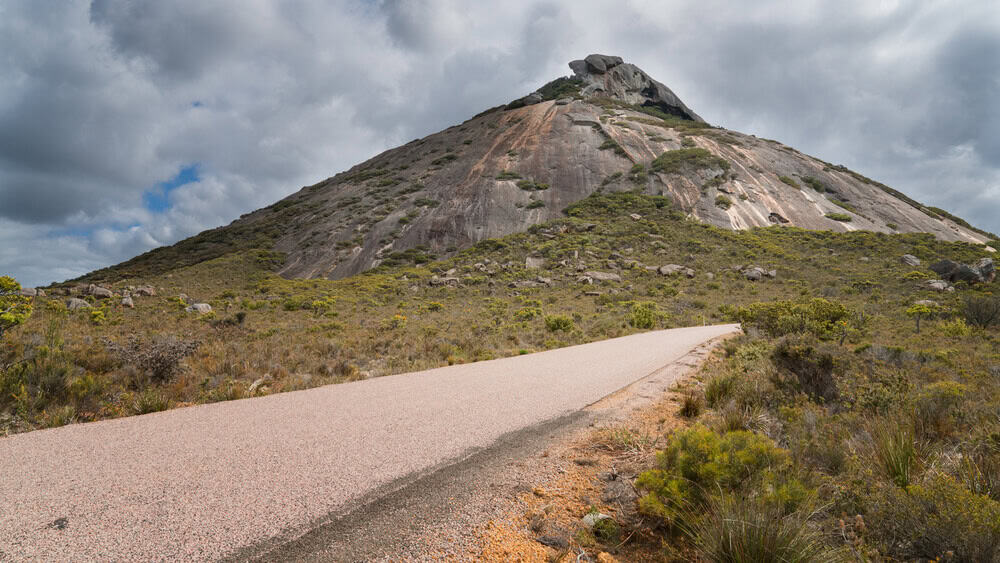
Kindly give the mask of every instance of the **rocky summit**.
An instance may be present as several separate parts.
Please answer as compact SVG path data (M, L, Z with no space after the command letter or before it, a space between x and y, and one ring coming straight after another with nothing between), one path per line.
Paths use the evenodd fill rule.
M902 193L848 169L802 153L781 143L709 125L669 88L619 57L594 54L568 64L574 74L558 78L522 98L485 111L461 124L385 152L231 223L88 276L93 280L159 273L242 249L263 248L279 251L275 266L286 277L342 278L381 264L424 261L449 254L482 240L518 232L561 215L565 207L599 191L633 191L666 196L691 218L730 229L788 225L830 231L927 232L942 240L985 243L991 236L940 209L925 207Z

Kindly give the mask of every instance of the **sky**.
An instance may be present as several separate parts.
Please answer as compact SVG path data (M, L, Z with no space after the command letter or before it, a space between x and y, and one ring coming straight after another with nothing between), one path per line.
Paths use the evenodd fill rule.
M525 95L553 78L570 74L567 63L591 53L619 55L665 84L709 123L772 139L879 180L928 205L943 208L987 230L1000 233L1000 6L994 1L795 0L791 2L694 0L537 1L391 0L92 0L0 0L0 275L12 275L27 287L62 281L223 224L386 150L462 121L483 110Z

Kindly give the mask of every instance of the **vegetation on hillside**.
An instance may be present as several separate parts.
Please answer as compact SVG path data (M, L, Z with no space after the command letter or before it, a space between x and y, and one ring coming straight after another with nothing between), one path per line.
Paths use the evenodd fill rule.
M345 280L286 280L271 273L274 257L261 249L240 251L157 275L139 275L115 284L112 289L150 284L159 290L156 297L137 297L135 310L88 296L93 308L70 312L54 287L45 298L24 298L35 313L7 331L0 359L0 432L6 433L277 392L553 348L652 329L728 321L742 322L747 334L727 343L725 359L711 368L684 408L693 426L664 439L662 455L639 480L642 510L663 535L711 559L728 558L734 544L752 555L767 547L793 550L807 560L952 557L956 561L988 561L1000 539L1000 416L1000 305L992 284L957 284L955 292L934 292L926 283L932 273L903 264L898 257L909 253L928 263L945 258L968 264L985 255L981 245L943 242L925 234L837 233L778 226L735 232L688 220L663 197L616 193L591 196L567 208L565 217L512 236L484 241L444 261L416 252ZM766 514L775 527L732 527L729 515ZM751 282L741 271L750 264L777 270L777 278ZM214 306L206 316L184 311L181 293ZM662 275L650 267L674 263L694 269L695 277ZM589 270L619 274L621 281L600 281L587 276ZM528 256L543 261L538 270L525 267ZM921 304L919 333L912 311Z

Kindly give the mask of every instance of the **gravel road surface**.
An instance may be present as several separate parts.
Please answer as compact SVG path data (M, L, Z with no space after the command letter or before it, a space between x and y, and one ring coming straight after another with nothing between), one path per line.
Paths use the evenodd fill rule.
M293 539L333 515L372 499L377 492L461 460L494 443L500 436L573 413L670 363L704 341L738 330L735 324L651 332L523 356L436 369L251 399L191 407L136 417L76 425L0 438L0 560L82 561L87 560L218 560L279 537Z

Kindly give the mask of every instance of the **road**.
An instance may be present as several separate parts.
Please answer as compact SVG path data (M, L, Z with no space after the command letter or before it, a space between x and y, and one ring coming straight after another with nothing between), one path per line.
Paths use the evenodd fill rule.
M573 413L676 360L704 341L739 330L735 324L658 331L522 356L416 372L251 399L197 406L134 417L75 425L0 438L0 559L63 561L102 560L218 560L279 537L296 538L329 516L373 499L378 492L459 461L495 443L501 436Z

